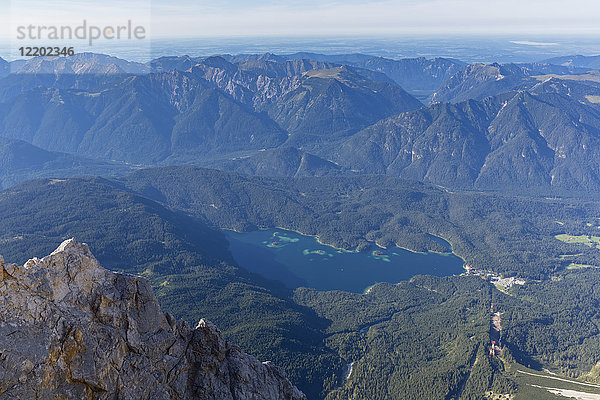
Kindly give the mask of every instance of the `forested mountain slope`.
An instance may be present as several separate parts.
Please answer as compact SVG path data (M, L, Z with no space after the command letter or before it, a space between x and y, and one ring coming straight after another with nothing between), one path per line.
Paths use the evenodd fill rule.
M64 153L46 151L20 140L8 139L0 137L0 189L12 186L26 180L43 177L67 177L76 175L93 174L108 176L119 175L129 172L133 169L125 165L88 159Z
M364 249L373 242L386 247L396 244L417 251L445 251L430 235L439 236L452 243L454 252L476 267L504 273L533 277L548 276L574 262L593 265L600 259L595 249L561 242L554 237L562 233L594 235L597 230L596 215L598 211L598 203L565 198L528 198L469 192L451 192L432 186L391 177L374 176L299 178L258 178L193 167L167 167L139 171L122 178L121 182L132 190L174 208L208 220L219 227L244 231L260 228L279 227L317 236L325 243L349 250ZM560 254L578 254L572 259L560 259Z

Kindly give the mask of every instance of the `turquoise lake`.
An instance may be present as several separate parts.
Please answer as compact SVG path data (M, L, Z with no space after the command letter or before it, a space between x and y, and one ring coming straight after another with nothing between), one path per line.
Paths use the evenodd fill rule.
M343 251L318 243L316 238L280 229L270 229L241 233L224 231L230 243L230 251L240 266L269 279L280 281L289 288L308 287L320 290L342 290L359 293L378 282L396 283L418 275L449 276L463 272L463 260L451 253L444 254L432 253L415 253L396 247L385 249L374 247L368 251L360 252L351 252Z

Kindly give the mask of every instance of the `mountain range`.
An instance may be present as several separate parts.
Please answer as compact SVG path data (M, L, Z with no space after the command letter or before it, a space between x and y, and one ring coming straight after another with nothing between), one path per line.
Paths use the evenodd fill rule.
M479 101L469 100L456 104L441 103L415 112L401 114L384 120L358 133L342 145L336 158L342 164L361 172L390 174L407 178L432 182L443 186L486 189L547 188L552 187L571 190L581 188L595 191L599 189L598 141L600 137L600 112L593 100L599 89L595 84L586 86L587 94L581 97L571 87L571 82L552 78L536 84L530 91L511 92Z
M599 190L596 142L599 128L600 78L590 67L595 59L572 57L574 61L554 60L525 64L467 64L450 58L393 60L356 54L331 56L308 53L195 57L162 57L145 64L129 62L112 57L87 53L67 59L54 58L5 63L18 71L0 79L0 137L24 142L48 152L60 152L101 164L118 165L117 174L136 166L192 164L266 176L298 176L386 174L429 182L448 187L483 190L531 188L540 191ZM33 175L14 173L14 183ZM5 153L17 150L4 141Z

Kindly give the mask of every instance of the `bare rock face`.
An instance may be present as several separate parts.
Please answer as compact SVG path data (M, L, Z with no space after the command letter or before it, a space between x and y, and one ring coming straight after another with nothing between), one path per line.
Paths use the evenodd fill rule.
M111 272L101 267L86 245L72 239L64 242L48 257L30 260L23 266L0 263L0 399L266 399L305 399L303 393L290 383L279 369L269 363L262 363L223 339L218 329L208 321L201 320L193 331L185 321L177 322L168 314L162 312L147 279Z

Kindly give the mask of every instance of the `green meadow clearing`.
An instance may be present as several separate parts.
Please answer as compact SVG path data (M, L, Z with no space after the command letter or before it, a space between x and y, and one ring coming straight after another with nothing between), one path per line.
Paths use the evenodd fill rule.
M579 244L586 245L593 248L593 247L600 248L600 236L574 235L564 234L560 234L555 236L555 238L563 242L573 244Z

